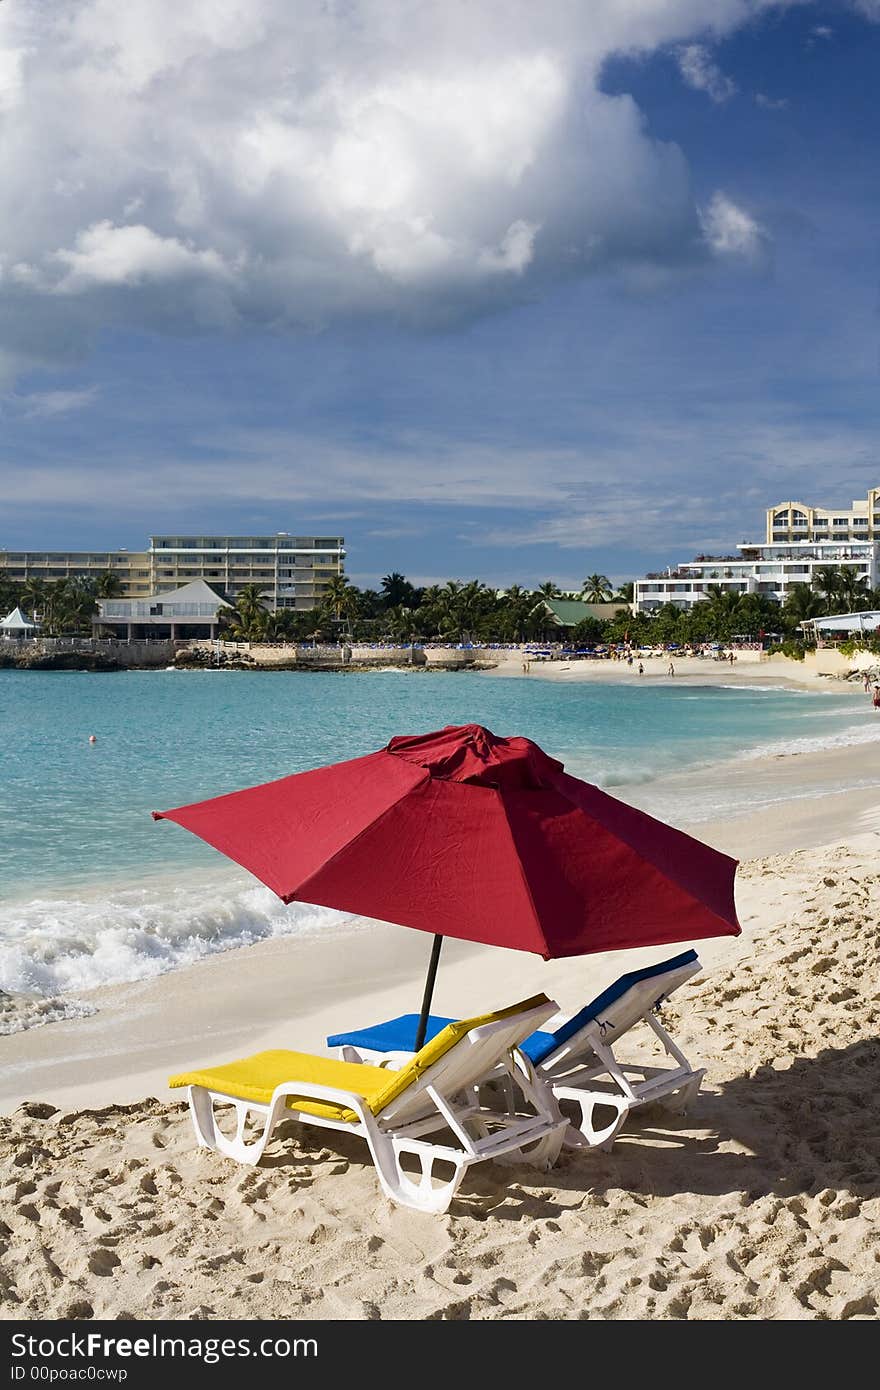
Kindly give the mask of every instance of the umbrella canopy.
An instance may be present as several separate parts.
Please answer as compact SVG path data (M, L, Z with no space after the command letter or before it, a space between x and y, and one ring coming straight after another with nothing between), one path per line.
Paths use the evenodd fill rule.
M526 737L502 738L475 724L394 739L379 752L153 815L177 822L250 871L287 903L298 900L405 925L434 934L533 952L546 959L740 933L733 896L736 861L574 777Z

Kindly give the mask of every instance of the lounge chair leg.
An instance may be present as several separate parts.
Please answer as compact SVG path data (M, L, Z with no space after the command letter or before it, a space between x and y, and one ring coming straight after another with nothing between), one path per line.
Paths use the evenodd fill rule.
M200 1087L190 1086L187 1091L191 1118L199 1148L217 1149L217 1133L214 1116L212 1099L209 1092Z
M676 1114L685 1115L697 1099L705 1072L705 1068L700 1068L685 1085L670 1094L663 1103L668 1110Z
M225 1097L223 1102L233 1104L236 1114L236 1132L234 1138L227 1138L217 1126L214 1110L214 1095L202 1087L190 1086L189 1091L189 1102L192 1121L199 1147L217 1150L241 1163L252 1166L258 1163L268 1142L275 1124L284 1108L284 1100L274 1105L266 1117L263 1133L255 1140L247 1143L243 1137L248 1115L254 1108L246 1101L240 1101Z
M589 1092L576 1087L553 1085L553 1094L557 1101L570 1100L580 1108L580 1123L570 1121L562 1142L567 1148L590 1147L599 1147L610 1151L617 1134L623 1125L631 1107L631 1102L628 1098L599 1092ZM593 1121L594 1109L599 1105L614 1109L616 1113L612 1121L600 1130L596 1128Z
M447 1211L460 1185L465 1172L472 1159L464 1153L455 1159L443 1159L454 1164L453 1176L446 1182L436 1187L431 1180L435 1158L426 1146L390 1139L383 1135L371 1135L368 1141L381 1187L386 1196L397 1204L427 1213L442 1214ZM416 1180L403 1170L400 1159L405 1152L415 1154L420 1164L420 1177Z
M554 1131L545 1135L532 1146L524 1149L517 1149L495 1156L493 1161L502 1166L514 1166L522 1164L548 1172L554 1165L562 1148L567 1127L561 1122Z

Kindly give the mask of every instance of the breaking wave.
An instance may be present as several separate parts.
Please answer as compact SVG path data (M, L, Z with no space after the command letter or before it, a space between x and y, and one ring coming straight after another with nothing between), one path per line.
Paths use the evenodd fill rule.
M215 875L208 881L178 875L176 881L156 878L137 888L111 885L70 896L54 895L0 904L0 1033L94 1009L63 997L104 986L151 979L214 954L273 937L307 935L323 931L355 928L362 920L327 909L298 903L287 907L269 890L234 875Z

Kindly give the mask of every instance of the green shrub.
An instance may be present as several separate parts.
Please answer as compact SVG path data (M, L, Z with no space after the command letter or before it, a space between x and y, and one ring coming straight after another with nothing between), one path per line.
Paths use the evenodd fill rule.
M808 648L801 639L787 638L780 643L771 644L768 648L768 654L781 654L790 659L798 661L803 661ZM815 650L811 646L808 650Z

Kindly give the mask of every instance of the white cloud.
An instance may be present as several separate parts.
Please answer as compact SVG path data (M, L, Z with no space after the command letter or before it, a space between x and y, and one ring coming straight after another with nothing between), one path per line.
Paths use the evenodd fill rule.
M705 92L717 104L721 104L729 100L738 90L734 81L725 75L714 61L706 47L697 43L679 47L676 56L681 75L686 84L696 90Z
M643 276L676 270L705 254L686 158L676 145L654 139L633 99L601 91L600 72L610 54L682 46L686 68L716 100L728 87L694 36L722 37L773 0L569 0L483 0L476 6L440 5L433 0L191 0L132 5L112 0L71 0L63 6L22 0L0 6L0 355L30 365L76 349L107 324L188 330L245 323L314 327L335 317L374 313L422 323L480 313L529 295L554 278L630 266Z
M115 226L110 221L101 221L77 234L75 249L59 249L48 258L64 267L64 276L52 287L59 293L81 293L95 285L121 286L142 284L148 280L162 281L202 274L223 276L228 273L222 257L212 249L197 250L174 237L161 237L142 224Z
M671 402L668 407L623 415L613 403L602 416L601 440L570 448L545 448L511 439L489 444L477 437L454 440L419 432L397 433L368 444L348 444L286 430L246 430L206 433L195 441L202 461L116 444L101 457L91 453L60 466L45 460L5 471L4 498L8 524L33 515L34 497L45 497L69 519L80 514L93 524L96 498L106 499L106 516L119 516L130 533L132 516L143 516L149 529L206 528L206 505L261 519L260 525L274 529L280 515L321 513L330 531L356 516L365 535L399 540L437 526L431 508L443 508L443 527L457 508L464 521L455 536L473 547L474 564L463 566L486 577L492 573L491 553L511 547L518 555L549 544L562 553L595 550L656 553L664 565L706 551L729 553L739 540L758 539L766 506L777 497L806 496L828 506L839 496L859 496L877 480L870 430L832 420L803 419L800 410L760 404L746 408L735 398L712 418L712 472L707 472L705 424ZM398 526L392 509L418 504L416 524L404 509ZM632 496L639 496L639 524L633 531ZM330 496L344 499L344 507L325 508ZM519 560L508 579L528 568L530 562ZM500 499L507 517L498 520Z
M727 257L736 255L753 261L762 256L767 246L766 234L757 221L722 192L718 190L700 215L706 242L714 254Z
M97 385L89 388L40 392L31 392L26 395L12 398L10 404L21 412L25 419L55 417L88 407L93 404L98 395Z
M771 110L782 110L787 108L789 104L788 99L784 98L773 98L761 92L757 92L754 96L755 103L760 107Z
M834 31L830 26L824 25L817 25L810 28L810 33L813 37L826 40L830 40L833 36Z
M24 55L23 50L12 48L0 49L0 113L10 111L16 104L20 97L22 86L22 70Z

